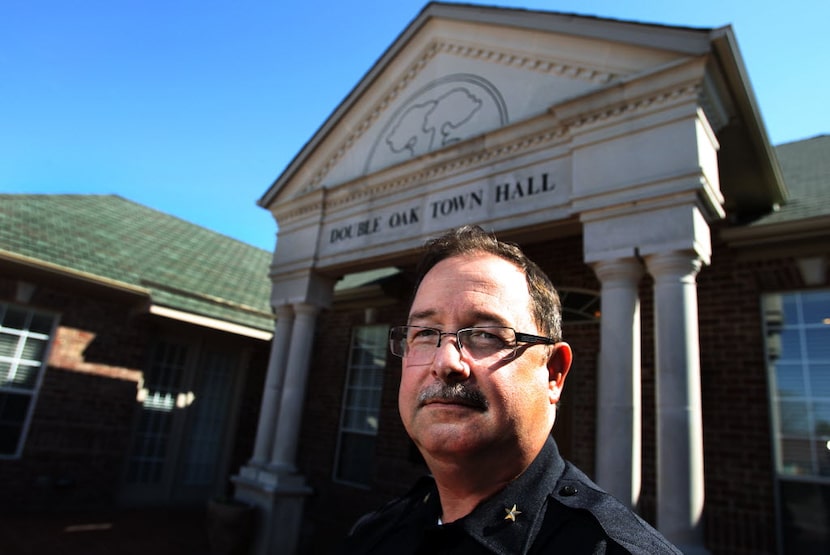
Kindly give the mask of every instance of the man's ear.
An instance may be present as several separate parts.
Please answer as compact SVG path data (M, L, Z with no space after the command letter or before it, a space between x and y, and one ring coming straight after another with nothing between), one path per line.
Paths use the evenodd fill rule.
M553 351L550 356L547 364L549 375L549 397L551 404L556 404L561 396L565 380L572 363L572 351L568 343L560 342L553 346Z

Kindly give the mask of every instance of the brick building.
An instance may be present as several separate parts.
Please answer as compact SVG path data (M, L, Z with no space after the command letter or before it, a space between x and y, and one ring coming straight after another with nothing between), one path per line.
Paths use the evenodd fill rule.
M398 419L396 397L401 363L387 354L388 327L405 322L415 259L424 239L463 223L476 223L522 245L563 291L566 339L576 350L554 431L562 452L608 490L631 505L688 553L746 554L826 552L830 547L830 464L828 460L830 409L830 282L826 271L830 247L830 137L771 147L732 28L697 29L464 4L430 3L403 31L259 201L280 223L270 298L277 319L253 454L235 478L237 497L259 504L264 516L256 548L315 553L329 550L359 515L407 489L425 469Z
M116 196L56 195L0 195L0 497L5 511L73 510L119 506L203 504L208 497L227 492L230 476L250 454L273 324L267 301L269 253Z

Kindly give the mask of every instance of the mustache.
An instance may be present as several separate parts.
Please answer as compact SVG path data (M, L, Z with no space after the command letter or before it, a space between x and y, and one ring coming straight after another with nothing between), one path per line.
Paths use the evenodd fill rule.
M459 383L449 384L441 382L435 382L423 389L418 396L418 401L421 406L430 402L437 400L461 403L482 410L488 410L489 404L483 393L476 387L467 383Z

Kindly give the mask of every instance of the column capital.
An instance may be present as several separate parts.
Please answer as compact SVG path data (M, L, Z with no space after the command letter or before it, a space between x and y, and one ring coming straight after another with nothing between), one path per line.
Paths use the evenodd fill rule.
M321 307L329 307L333 301L333 295L336 278L317 273L314 269L309 268L301 271L276 274L271 274L272 283L271 298L271 306L291 305L295 306L308 303L317 305Z
M632 257L624 257L622 258L594 261L591 265L595 273L601 282L603 287L618 283L627 285L636 284L644 274L643 264L639 259Z
M658 253L649 255L644 258L647 270L657 281L671 280L673 278L677 278L683 281L694 281L695 277L702 267L703 259L695 252L691 250L684 250L680 251L671 251L663 253Z
M288 319L293 318L294 314L294 310L291 304L284 304L276 306L271 307L277 319Z

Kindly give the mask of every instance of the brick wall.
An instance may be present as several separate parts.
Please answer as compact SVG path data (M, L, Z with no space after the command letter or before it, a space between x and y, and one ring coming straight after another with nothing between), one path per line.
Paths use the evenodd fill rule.
M135 303L101 298L91 293L40 285L27 307L58 314L59 321L22 456L18 459L0 459L0 499L4 499L4 510L74 510L117 506L124 466L129 449L137 404L136 395L151 343L162 326L166 337L170 334L228 341L235 351L250 354L241 396L229 461L229 475L234 473L252 454L269 348L268 343L241 338L229 339L227 335L187 325L167 322L141 313ZM14 303L16 285L13 280L0 278L0 301Z
M367 489L334 482L333 476L343 392L352 331L355 326L365 325L364 309L326 311L320 314L315 334L315 347L310 365L310 372L297 463L315 492L306 502L301 542L305 553L331 553L354 522L362 515L376 508L395 496L404 493L424 471L424 466L411 458L412 444L405 432L397 412L397 392L400 379L400 361L388 354L384 377L372 489ZM405 321L407 308L404 304L379 309L375 323L393 325Z
M16 509L61 509L108 505L114 503L129 437L138 381L147 339L146 327L130 317L130 306L87 296L79 296L42 286L37 288L28 306L58 314L59 321L22 456L19 460L0 460L0 498L12 501ZM12 284L7 279L0 300L12 302Z
M707 546L713 553L748 554L776 553L776 536L772 432L760 302L763 293L775 291L801 289L804 285L792 259L781 258L762 261L742 259L739 253L718 242L710 266L703 268L698 278L700 322L701 376L703 411L706 512L705 519Z

